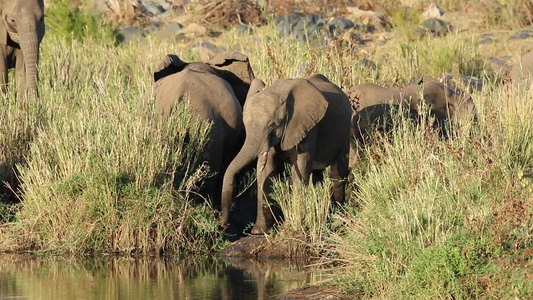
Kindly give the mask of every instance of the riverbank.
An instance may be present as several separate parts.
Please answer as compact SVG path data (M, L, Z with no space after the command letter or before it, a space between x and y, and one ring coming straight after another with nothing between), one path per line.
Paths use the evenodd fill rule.
M288 249L275 246L297 242L298 249L344 269L331 275L331 282L353 298L421 299L447 297L462 298L533 298L531 282L533 221L533 91L530 81L509 82L507 71L531 46L532 23L511 12L518 8L503 3L494 19L477 15L457 0L440 3L444 13L463 12L476 24L443 32L427 27L424 33L419 32L424 5L381 10L384 19L367 12L368 20L358 21L348 9L337 15L354 23L339 20L331 25L333 14L322 18L304 17L267 17L263 25L221 27L204 23L189 16L176 15L175 35L161 33L170 23L155 28L150 17L133 24L117 23L82 10L69 14L48 8L46 18L58 16L85 20L79 31L66 29L52 22L41 46L39 102L27 103L16 101L12 90L0 99L0 179L12 186L2 190L0 249L52 254L97 255L108 253L126 256L171 254L177 257L217 253L230 244L218 226L218 215L198 193L207 173L198 160L206 128L197 128L197 134L185 135L190 114L184 106L180 116L166 123L137 116L137 106L151 83L153 70L167 53L178 54L183 61L198 61L224 50L236 50L248 55L254 74L268 84L279 78L307 76L318 71L347 91L356 83L371 82L389 86L405 86L412 77L427 75L437 78L450 73L454 83L472 94L477 110L477 120L456 126L453 136L445 141L428 128L399 123L391 138L379 139L364 151L363 160L352 168L348 186L347 205L330 213L328 179L323 185L291 187L290 180L277 182L274 197L281 203L285 222L268 234L268 241L280 253ZM126 43L116 35L122 28L138 27L142 33ZM317 28L314 38L287 29L288 24ZM242 191L253 183L249 177L239 184ZM249 224L236 233L250 232ZM186 136L190 146L182 148Z

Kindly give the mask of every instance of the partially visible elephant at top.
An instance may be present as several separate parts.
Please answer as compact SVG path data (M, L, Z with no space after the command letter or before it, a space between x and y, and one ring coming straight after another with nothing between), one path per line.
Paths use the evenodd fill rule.
M220 204L220 193L222 182L222 176L226 167L240 148L243 140L242 107L240 102L244 102L251 81L255 78L245 54L233 52L224 52L213 58L212 63L195 62L189 63L182 61L178 56L170 54L166 56L154 73L154 83L144 96L144 104L154 98L156 110L165 117L170 116L175 100L182 101L184 95L188 95L191 108L197 114L199 119L212 122L207 148L206 161L214 175L207 179L207 191L215 207ZM240 93L240 98L235 95Z
M533 77L533 50L526 53L516 62L511 66L510 76L513 83L514 84L518 83L521 78L529 78Z
M391 110L402 111L411 118L417 119L419 114L419 107L424 104L437 121L434 125L440 126L447 120L453 121L475 116L475 105L472 97L459 89L440 82L430 77L419 77L411 79L411 84L401 88L389 88L370 83L365 83L353 86L347 93L351 103L353 112L352 119L352 133L350 158L352 162L357 161L356 153L357 149L356 142L362 142L370 129L368 124L383 125L378 122L386 123L391 120Z
M37 95L37 85L38 75L37 66L39 58L39 45L45 33L44 14L44 7L43 0L0 0L0 83L2 91L6 93L8 80L8 69L15 68L15 81L17 94L20 98L24 94L27 88L30 95Z
M275 221L265 200L272 190L272 180L280 171L280 162L288 160L290 164L293 182L301 181L308 184L312 170L323 170L327 167L334 185L332 202L343 203L345 199L345 181L349 172L348 162L351 112L349 102L342 90L321 74L315 74L305 79L279 79L267 88L261 80L255 79L252 83L245 102L243 112L243 120L246 133L246 139L242 148L228 167L224 176L222 192L222 209L221 226L227 226L234 193L235 175L244 167L257 158L257 180L258 188L256 221L251 234L263 234L273 225Z

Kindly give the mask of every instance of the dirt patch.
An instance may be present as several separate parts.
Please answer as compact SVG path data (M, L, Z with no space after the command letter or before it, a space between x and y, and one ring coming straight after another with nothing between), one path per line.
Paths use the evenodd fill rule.
M195 13L200 19L204 23L211 25L216 25L228 28L234 25L247 25L251 24L256 26L264 24L265 22L258 4L257 1L245 0L219 0L215 1L209 0L199 0L200 7Z
M234 242L220 252L218 255L228 257L243 257L259 259L284 258L298 258L307 257L308 255L307 249L303 243L296 240L292 241L272 239L264 235L257 235L259 236L249 235L251 236L244 237Z

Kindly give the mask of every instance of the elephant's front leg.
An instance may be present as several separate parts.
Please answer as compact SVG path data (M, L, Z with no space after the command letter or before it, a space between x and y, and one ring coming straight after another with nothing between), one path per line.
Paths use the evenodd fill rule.
M7 49L5 49L5 46L0 45L0 88L3 93L6 93L7 89L8 80L8 76Z
M306 138L305 138L295 147L294 152L290 155L291 159L291 172L293 183L302 182L307 186L313 169L313 161L315 153L316 131L311 131Z
M257 194L257 215L255 224L251 232L252 234L257 235L266 233L269 228L271 228L274 223L274 217L271 210L268 196L272 190L272 177L276 171L275 151L274 148L270 148L269 151L262 154L258 157L257 164L257 183L258 189Z

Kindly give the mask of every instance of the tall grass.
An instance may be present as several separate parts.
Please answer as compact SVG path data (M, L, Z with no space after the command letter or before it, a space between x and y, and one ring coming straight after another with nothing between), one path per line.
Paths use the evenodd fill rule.
M13 97L6 97L2 103L6 122L2 122L1 146L11 150L4 153L5 164L18 169L21 183L20 203L17 207L13 221L2 226L2 249L82 253L118 252L125 253L164 253L207 252L221 246L215 213L208 203L194 196L208 171L201 163L209 125L190 121L193 116L186 104L178 105L171 119L163 120L155 116L151 105L139 110L143 93L147 90L151 76L148 70L156 63L148 60L132 68L132 62L141 61L136 57L143 55L139 49L118 48L92 42L90 38L82 41L64 39L51 35L44 41L40 67L40 101L32 103L17 103ZM171 49L153 48L154 60L162 58Z

